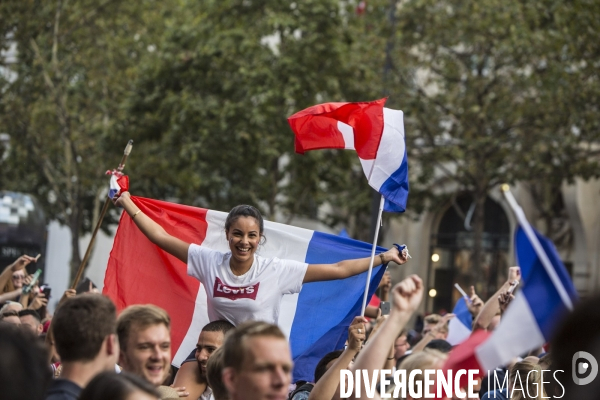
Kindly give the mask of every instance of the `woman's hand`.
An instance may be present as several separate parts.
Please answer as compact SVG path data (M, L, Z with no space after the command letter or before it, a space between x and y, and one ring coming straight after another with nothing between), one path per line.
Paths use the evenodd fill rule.
M380 254L380 258L383 263L387 263L391 261L395 262L396 264L401 265L407 262L408 258L408 252L405 248L401 254L394 245L392 248L385 252Z
M122 203L126 200L124 199L130 199L131 196L129 192L128 191L124 191L126 192L121 193L118 198L114 199L113 202L116 206L120 207L124 207Z

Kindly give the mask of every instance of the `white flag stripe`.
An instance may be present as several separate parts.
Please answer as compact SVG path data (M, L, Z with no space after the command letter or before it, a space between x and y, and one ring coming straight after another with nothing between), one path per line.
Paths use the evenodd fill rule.
M353 128L349 125L340 121L337 122L337 127L341 134L342 134L345 144L345 149L354 150L355 150L354 139L354 132Z
M521 291L512 302L502 317L502 320L488 340L479 346L475 351L480 364L484 370L491 370L502 365L505 365L517 356L523 354L543 345L545 341L544 337L539 327L525 295Z

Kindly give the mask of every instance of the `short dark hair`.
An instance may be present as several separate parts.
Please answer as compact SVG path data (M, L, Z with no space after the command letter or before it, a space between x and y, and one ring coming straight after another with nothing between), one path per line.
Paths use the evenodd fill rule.
M18 312L18 316L21 317L29 315L34 317L40 324L41 322L41 318L39 314L36 310L30 309L23 309Z
M81 393L79 399L82 400L102 400L106 399L117 400L126 400L130 394L136 391L141 391L160 399L160 394L151 383L140 377L126 372L117 373L113 371L106 371L98 374L92 379Z
M112 301L107 297L97 294L82 294L66 300L57 310L52 320L51 327L57 351L63 361L91 361L97 356L106 337L116 333L116 309Z
M272 337L288 341L280 328L276 325L261 321L246 321L232 330L226 336L223 346L223 368L231 367L238 371L242 368L246 355L246 339L256 337Z
M600 360L600 309L598 305L600 301L600 294L596 294L576 304L572 312L568 314L564 312L556 317L560 322L550 342L551 364L550 369L555 373L562 370L558 375L559 380L563 383L564 387L559 389L554 379L550 379L551 383L546 389L548 396L557 396L562 392L565 399L588 399L595 398L600 390L600 379L594 379L591 383L584 385L574 384L571 377L576 375L577 371L578 359L572 360L578 352L586 352L592 355L596 360Z
M1 314L0 315L0 320L1 322L4 318L14 316L19 317L19 312L15 310L8 310L10 311L6 311Z
M209 385L212 390L215 400L227 399L228 393L222 379L223 361L223 347L220 347L213 352L209 358L206 367L206 377Z
M132 305L123 310L119 316L117 322L117 332L121 349L125 350L126 348L129 335L133 327L140 328L144 328L156 325L164 324L170 330L170 318L167 312L163 309L157 306L150 304L145 305Z
M225 231L229 231L230 227L235 221L241 217L253 217L257 222L259 226L259 231L260 235L263 235L264 229L264 221L262 216L259 210L252 206L248 205L238 205L233 208L229 213L226 219L225 224Z
M217 320L209 323L202 328L202 332L222 332L224 335L231 330L235 328L233 324L228 321L224 320Z
M52 381L52 373L48 361L48 352L42 342L30 332L12 324L0 323L0 388L2 388L2 399L9 400L25 399L40 400L45 398L47 389Z
M448 342L446 340L440 339L435 339L430 341L430 342L426 344L425 348L437 350L441 352L446 354L450 352L452 349L452 345Z
M344 350L337 350L328 353L320 360L315 369L314 378L315 384L327 371L327 364L332 361L340 357Z

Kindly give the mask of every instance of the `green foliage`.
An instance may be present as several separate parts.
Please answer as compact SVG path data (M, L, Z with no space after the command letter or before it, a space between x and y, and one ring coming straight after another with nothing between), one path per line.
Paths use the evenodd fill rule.
M41 199L50 218L68 226L73 234L71 268L78 266L80 260L78 237L95 226L107 181L103 172L116 166L127 140L116 136L116 128L126 120L125 111L120 105L125 93L132 90L131 84L141 49L135 42L135 34L147 32L146 24L158 18L157 13L143 14L143 10L160 3L153 1L138 2L134 5L116 1L6 1L0 4L0 13L3 17L3 48L14 42L18 51L17 60L6 67L13 73L12 78L2 81L2 113L0 117L0 131L9 133L11 140L11 151L2 165L2 188L33 193ZM108 218L105 225L116 220Z
M407 208L417 214L437 201L447 182L481 200L497 183L533 180L542 175L550 190L577 176L597 176L598 134L598 2L545 0L540 2L476 0L377 0L369 1L366 13L358 17L353 10L357 3L332 0L210 0L72 1L11 0L0 2L0 49L17 44L18 60L7 66L14 78L0 80L0 131L11 135L11 152L1 163L0 187L29 192L44 200L49 217L69 226L76 237L93 227L106 183L104 171L117 165L123 145L132 137L136 142L127 167L134 194L225 210L243 202L258 205L268 217L286 221L297 215L318 218L332 225L347 224L351 235L367 240L371 194L354 152L317 151L301 156L293 153L293 136L285 117L314 104L329 101L363 101L389 95L388 107L404 109L411 173L411 194ZM557 202L544 196L548 215ZM326 202L332 206L330 211L320 216L317 211ZM554 193L547 188L539 188L538 193ZM107 222L114 222L115 209Z
M316 217L317 207L327 201L347 202L348 188L368 190L365 182L346 172L358 165L355 154L347 152L314 152L301 156L293 154L294 138L285 118L299 110L319 102L366 99L376 97L369 89L371 80L379 81L377 74L368 70L355 50L365 44L350 25L356 18L351 9L341 9L338 1L272 1L254 2L231 0L215 2L186 3L186 15L180 23L169 27L154 56L146 59L137 85L138 89L129 100L135 137L145 142L152 138L152 156L136 162L133 182L137 191L158 196L166 194L185 203L226 210L239 203L259 204L268 217L302 215ZM346 214L369 207L367 202L349 206Z

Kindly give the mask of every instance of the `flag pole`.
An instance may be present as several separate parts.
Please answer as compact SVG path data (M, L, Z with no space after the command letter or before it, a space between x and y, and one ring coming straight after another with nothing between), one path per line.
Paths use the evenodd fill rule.
M111 202L107 197L100 213L99 218L93 232L89 243L86 250L84 257L81 262L77 272L74 280L71 286L71 289L75 289L80 280L84 270L84 268L90 256L97 233L101 225L107 211L108 207ZM118 167L117 166L117 171L120 172L124 169L127 158L131 151L132 150L133 140L129 140L128 144L126 146L120 163Z
M538 239L533 229L527 219L522 208L518 204L511 192L508 184L503 184L501 187L503 193L508 203L513 210L519 223L523 229L533 248L557 290L564 304L569 310L573 310L573 304L571 299L563 285L546 253Z
M384 206L385 199L382 194L380 201L379 210L375 232L370 261L363 299L361 314L361 316L364 316L366 307L369 289L372 272L377 244L379 232L381 225L382 214Z

